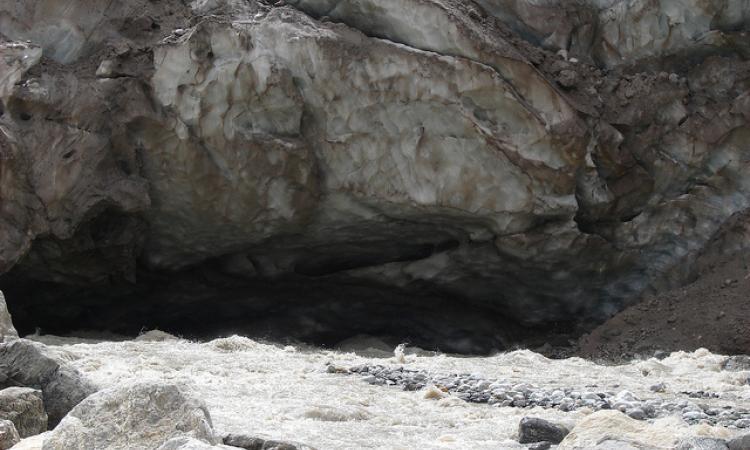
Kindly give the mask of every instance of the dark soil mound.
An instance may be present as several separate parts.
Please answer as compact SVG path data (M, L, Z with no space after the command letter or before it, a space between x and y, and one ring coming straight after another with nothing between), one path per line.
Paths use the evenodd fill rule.
M645 298L642 302L621 312L579 340L579 354L583 357L598 359L621 359L641 355L651 355L656 351L694 350L698 348L706 348L716 353L729 354L750 354L750 268L745 253L729 257L717 258L716 262L704 261L706 268L700 272L696 280L687 286Z

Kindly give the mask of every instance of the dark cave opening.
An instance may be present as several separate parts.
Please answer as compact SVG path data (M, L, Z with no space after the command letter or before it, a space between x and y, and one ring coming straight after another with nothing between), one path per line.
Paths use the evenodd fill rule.
M348 339L362 335L375 337L390 345L405 343L425 349L450 353L484 355L511 348L538 346L571 333L565 325L535 329L524 327L497 311L454 298L448 298L427 288L417 295L388 287L296 275L274 280L241 280L221 275L202 268L175 274L139 273L137 284L110 280L97 286L76 286L45 282L4 281L0 287L5 293L16 327L21 335L37 333L66 336L96 332L133 337L145 331L157 329L190 339L205 340L236 334L283 343L299 342L331 348Z

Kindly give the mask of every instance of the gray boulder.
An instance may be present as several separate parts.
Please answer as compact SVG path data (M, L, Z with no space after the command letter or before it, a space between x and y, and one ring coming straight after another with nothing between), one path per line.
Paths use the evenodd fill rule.
M0 450L6 450L12 447L20 441L20 437L12 421L6 420L0 420Z
M565 427L539 418L525 417L520 421L519 428L519 443L533 443L546 441L554 444L558 444L569 434L569 430Z
M48 417L44 407L42 391L24 387L10 387L0 391L0 419L9 420L13 422L21 438L25 438L47 431Z
M143 382L134 384L116 386L93 394L75 407L50 434L43 446L43 450L80 450L103 449L115 450L144 449L157 449L171 439L179 437L193 438L211 445L216 445L218 441L214 434L209 413L204 403L195 397L185 388L177 385L154 382Z
M96 391L95 386L74 368L54 355L43 345L23 339L19 339L5 344L0 344L0 389L15 386L31 387L42 390L43 401L48 417L49 426L54 427L76 405L85 398Z
M241 448L247 450L314 450L314 448L303 444L292 442L287 442L271 440L266 440L262 438L239 434L230 434L223 438L224 444L234 447Z
M729 450L745 450L750 449L750 434L746 434L746 435L738 437L733 439L728 442L728 446Z
M6 303L4 295L2 291L0 291L0 343L10 339L18 338L18 334L13 325L11 316Z
M700 437L698 438L693 438L681 441L676 449L680 450L729 450L726 441L719 439L704 437Z

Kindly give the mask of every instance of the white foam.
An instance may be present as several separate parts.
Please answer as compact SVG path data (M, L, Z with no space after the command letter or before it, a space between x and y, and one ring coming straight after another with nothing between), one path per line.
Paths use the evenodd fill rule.
M407 368L439 373L472 373L488 379L505 380L512 384L527 383L548 389L574 387L583 391L628 391L638 398L673 398L678 391L708 390L730 396L726 399L699 400L703 403L750 407L750 386L737 385L728 374L717 369L722 357L704 351L677 353L661 361L649 360L618 366L603 366L578 358L551 360L530 351L516 351L489 357L418 356L400 351L382 358L362 357L355 353L272 345L237 336L204 343L177 340L165 342L135 342L67 343L76 341L57 340L61 345L57 349L73 356L70 361L102 387L125 381L155 379L188 383L206 400L218 432L251 433L267 438L298 441L322 449L368 448L373 449L416 448L425 449L478 449L523 448L516 444L518 423L522 417L531 415L574 425L591 413L587 410L565 413L558 410L503 408L467 403L451 395L428 390L409 392L393 387L369 385L358 376L326 372L327 363L339 367L367 364L399 365L399 354L407 362ZM713 435L716 431L705 426L690 426L675 417L659 420L650 431L667 434L664 441L686 435ZM665 393L652 393L648 387L662 381L668 387Z

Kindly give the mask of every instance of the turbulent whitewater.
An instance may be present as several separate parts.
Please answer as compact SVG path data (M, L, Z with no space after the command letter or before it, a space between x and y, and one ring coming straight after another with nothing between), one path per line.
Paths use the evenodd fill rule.
M750 387L747 383L748 371L725 371L720 368L726 357L700 350L692 353L677 352L661 360L649 359L618 366L600 365L578 358L551 360L525 349L486 357L459 357L410 349L388 353L370 338L350 342L347 351L269 344L234 335L203 343L168 338L159 342L147 339L165 336L150 332L145 339L107 342L73 338L33 337L49 345L102 388L135 381L154 380L184 384L206 401L218 433L249 433L268 438L301 442L319 449L369 448L374 449L485 449L526 448L517 442L517 428L521 417L530 416L552 419L573 428L573 433L558 448L585 448L594 439L607 435L625 442L641 442L656 448L668 448L691 436L713 436L728 439L742 431L735 428L714 427L704 424L688 425L678 414L646 422L624 418L616 420L584 408L567 413L556 409L502 407L468 403L451 394L436 395L429 388L407 392L397 387L368 384L362 377L338 373L328 367L344 368L360 365L381 365L438 374L468 373L484 379L499 379L546 388L572 387L582 391L628 391L638 398L671 401L688 400L717 407L750 408ZM685 393L717 393L718 398L694 399ZM666 386L663 393L653 393L650 387L661 382ZM591 420L577 428L573 427L588 416Z

